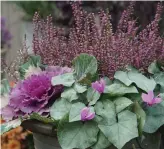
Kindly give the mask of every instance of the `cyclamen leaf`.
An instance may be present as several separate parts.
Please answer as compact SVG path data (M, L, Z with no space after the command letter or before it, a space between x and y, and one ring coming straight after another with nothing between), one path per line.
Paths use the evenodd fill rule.
M109 141L101 131L99 131L98 136L97 142L90 148L95 149L104 149L110 146L111 144Z
M131 100L125 97L119 97L115 99L114 102L114 103L116 107L116 113L118 113L125 109L126 108L133 103Z
M161 72L156 74L155 73L154 78L157 84L159 84L161 87L160 91L161 90L163 93L164 91L164 72Z
M137 86L138 87L147 92L151 90L155 90L154 89L156 85L156 83L153 78L149 79L140 73L130 72L128 72L128 75L129 79L133 81Z
M119 80L127 86L131 85L133 83L128 77L128 76L127 72L119 71L117 71L114 76L115 79Z
M96 114L102 117L102 119L103 120L99 121L98 126L103 133L113 145L114 145L119 149L121 149L127 142L136 137L138 137L137 123L137 119L135 114L127 110L120 112L117 117L118 117L118 122L116 119L116 115L114 103L106 99L107 100L99 101L97 102L95 106Z
M69 89L65 89L63 93L62 91L61 97L66 99L70 102L74 100L78 99L78 96L76 91L72 88L67 88Z
M12 120L12 121L1 124L1 135L6 132L10 130L19 126L20 126L21 122L21 120L19 119L14 119L16 120Z
M64 122L59 123L58 132L57 130L58 139L60 144L63 149L72 149L74 148L85 149L91 146L95 143L96 143L97 139L97 135L99 130L96 123L92 121L88 121L84 123L80 122L74 122L70 123Z
M155 90L154 89L156 85L156 83L153 78L149 79L140 73L135 71L125 72L121 71L117 71L119 72L116 72L114 78L117 79L123 83L128 86L132 84L133 83L135 83L136 84L138 88L140 88L145 91L147 92L151 90Z
M81 54L75 58L72 63L73 63L74 68L76 75L77 80L81 80L85 78L87 75L88 74L94 75L97 71L97 61L95 57L87 54Z
M75 83L74 86L74 90L79 93L82 93L86 91L87 89L88 88L84 85L80 85L79 83Z
M90 87L87 91L87 99L89 103L89 105L94 105L100 97L100 95L97 91Z
M156 61L152 63L151 63L149 67L148 68L148 72L152 74L155 74L160 72L160 70L158 66Z
M70 110L69 118L69 122L77 121L81 120L81 114L80 116L81 111L85 106L86 108L85 104L84 104L80 102L73 104Z
M129 93L138 93L138 91L135 86L126 86L123 84L117 83L115 83L109 86L106 86L104 93L107 93L112 96L119 96Z
M58 120L62 119L67 113L69 113L70 110L72 105L69 101L63 98L58 98L60 99L57 99L51 107L50 110L50 115L53 119Z
M57 85L61 85L69 87L72 86L72 85L75 81L73 74L74 73L67 73L53 77L52 78L51 82L53 86Z
M106 85L111 85L112 83L112 81L107 77L103 77L103 78L105 81Z
M162 102L151 107L149 106L147 106L145 111L146 113L146 119L143 131L148 133L152 133L156 132L163 124L164 126L164 101L162 101Z
M143 128L145 123L146 117L146 113L145 112L141 107L138 102L135 102L134 106L133 111L137 116L138 121L139 123L138 128L140 137L141 135L142 137Z

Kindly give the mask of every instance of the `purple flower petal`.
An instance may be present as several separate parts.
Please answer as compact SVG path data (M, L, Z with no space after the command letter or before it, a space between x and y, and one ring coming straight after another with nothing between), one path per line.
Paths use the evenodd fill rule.
M149 99L153 99L154 97L154 92L152 91L148 91L148 93Z
M81 120L84 121L86 120L86 116L87 116L90 110L88 107L86 107L82 109L81 112Z
M92 86L92 88L100 93L100 94L104 92L105 87L106 83L105 85L105 80L101 78L100 81L93 82L91 86Z
M95 112L91 113L89 113L86 118L86 120L92 120L95 116Z
M142 93L142 100L148 104L150 106L151 106L155 104L159 103L163 100L157 96L158 97L154 97L154 92L153 91L149 91L148 94Z
M144 93L142 93L142 100L145 102L149 102L150 99L148 95Z
M161 102L163 100L161 98L157 97L154 99L154 103L156 104Z

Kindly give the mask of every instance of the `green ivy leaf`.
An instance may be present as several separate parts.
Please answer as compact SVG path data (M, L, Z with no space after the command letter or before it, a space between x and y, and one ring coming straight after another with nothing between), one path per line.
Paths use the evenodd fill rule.
M107 93L112 96L119 96L129 93L138 93L138 91L135 86L126 86L123 84L117 83L115 83L109 86L106 86L105 89L104 93Z
M86 107L85 104L84 104L80 102L73 104L70 110L69 118L69 122L77 121L81 120L81 116L80 113L83 108Z
M35 56L30 56L29 61L25 63L19 67L19 71L21 79L25 79L24 78L26 71L26 69L27 71L29 67L32 66L37 67L41 66L41 57L38 55L33 55Z
M81 54L75 58L72 63L73 63L74 69L76 74L76 78L77 80L81 80L85 78L87 74L89 74L94 75L97 71L97 61L95 57L87 54Z
M21 122L21 120L19 119L14 119L16 120L12 120L12 121L1 124L1 135L6 132L10 130L19 126L20 126Z
M82 93L86 91L87 90L87 86L83 85L78 84L80 83L75 83L74 86L74 90L79 93Z
M97 141L91 148L94 149L104 149L110 146L111 144L109 141L101 131L99 131Z
M58 139L60 144L63 149L72 149L74 148L85 149L93 145L97 140L97 135L99 130L96 123L92 121L88 121L84 123L80 122L75 122L69 123L65 122L63 123L59 123L58 132L57 130Z
M127 142L136 137L138 137L137 123L137 119L135 114L127 110L123 111L116 115L115 107L114 103L107 99L106 100L100 101L97 102L95 106L96 114L102 117L102 118L101 122L100 120L98 126L105 136L107 137L109 141L119 149L121 149Z
M61 97L66 99L70 102L74 100L77 100L78 98L77 92L72 88L67 88L69 89L65 89L63 93L62 91Z
M161 103L151 106L153 107L147 106L145 110L146 114L146 119L144 127L144 132L151 133L153 133L157 131L160 126L164 125L164 101L161 102Z
M71 85L75 82L74 78L73 73L67 73L53 77L52 78L51 82L53 86L58 85L63 85L68 87L73 86Z
M58 120L62 119L68 112L69 114L70 108L71 110L71 105L72 105L69 101L63 98L58 98L60 99L57 99L51 107L50 110L50 115L53 119Z
M116 113L118 113L125 109L126 108L133 103L131 100L125 97L119 97L115 99L114 102L114 103L116 107Z
M148 68L148 72L152 74L155 74L160 72L160 70L158 66L156 61L152 63L151 63L149 67Z
M139 123L138 128L140 137L141 135L142 137L143 128L145 123L146 115L145 111L141 108L140 104L136 101L133 108L133 112L137 115L137 118Z
M127 72L119 71L115 74L114 78L117 79L123 83L128 86L132 84L133 83L134 83L138 86L137 87L147 92L151 90L155 90L154 89L156 85L156 83L153 78L149 79L140 73L133 71Z
M89 103L89 105L94 105L100 97L100 94L95 90L91 87L87 90L87 99Z

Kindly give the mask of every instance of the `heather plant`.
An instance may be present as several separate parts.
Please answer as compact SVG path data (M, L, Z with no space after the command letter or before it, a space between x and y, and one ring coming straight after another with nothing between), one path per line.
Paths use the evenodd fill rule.
M158 27L158 23L163 9L162 5L158 4L155 17L153 21L142 30L138 32L139 28L136 24L136 20L133 20L132 15L135 2L131 2L128 8L123 13L118 24L116 32L112 32L112 26L110 22L110 15L103 11L100 12L98 16L97 16L92 13L88 13L81 9L78 3L73 3L72 7L75 20L75 26L71 30L68 38L62 36L63 30L53 27L52 22L52 16L47 17L47 21L41 21L39 18L39 14L35 14L33 19L35 28L34 27L33 49L35 54L40 54L45 64L58 64L71 66L70 65L72 58L76 56L81 53L86 53L94 55L98 59L99 63L100 74L110 76L108 77L113 77L114 72L119 69L123 69L126 65L132 65L139 69L146 71L146 69L150 64L152 62L157 59L164 62L164 40L159 34ZM96 21L98 17L98 21Z

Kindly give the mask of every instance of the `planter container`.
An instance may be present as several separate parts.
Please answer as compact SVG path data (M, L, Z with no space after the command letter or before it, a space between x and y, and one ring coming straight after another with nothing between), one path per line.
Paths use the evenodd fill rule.
M33 132L34 143L35 145L35 149L62 149L59 144L58 140L57 139L57 134L54 126L50 124L46 124L42 122L35 120L27 120L22 123L22 127L29 130ZM157 132L153 134L145 134L146 138L140 145L139 141L136 139L134 139L127 143L123 148L124 149L164 149L164 136L162 136L162 134L164 129L164 125L159 131L163 131L162 132ZM106 149L116 149L116 147L112 146ZM135 147L135 148L133 147L134 145Z

